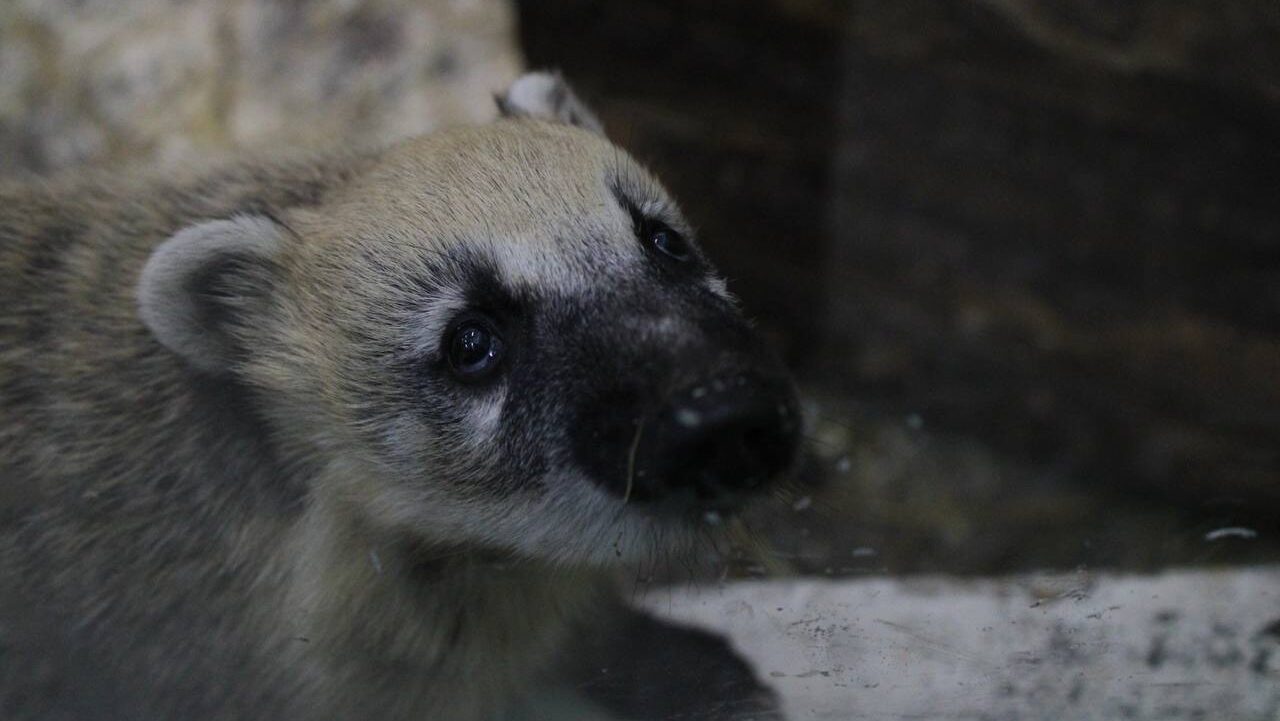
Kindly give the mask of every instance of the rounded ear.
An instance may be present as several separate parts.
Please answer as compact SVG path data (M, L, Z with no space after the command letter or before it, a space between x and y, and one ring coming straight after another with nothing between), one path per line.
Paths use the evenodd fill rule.
M495 97L501 115L508 117L529 117L576 126L604 136L604 129L596 114L579 99L559 73L543 72L529 72L516 79L505 92Z
M234 330L252 321L252 314L261 310L274 282L274 261L281 246L282 230L275 222L261 216L243 216L230 219L205 222L179 231L155 249L143 269L136 291L140 318L158 341L199 369L212 372L226 371L239 353Z

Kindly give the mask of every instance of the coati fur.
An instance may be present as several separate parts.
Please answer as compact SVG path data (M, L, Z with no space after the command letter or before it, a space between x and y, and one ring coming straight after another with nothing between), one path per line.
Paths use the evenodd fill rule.
M448 130L383 148L287 159L248 159L211 170L123 177L101 174L0 185L0 679L0 716L9 719L492 719L683 714L681 718L776 718L776 701L721 641L641 616L617 598L615 569L698 553L719 530L704 519L730 513L790 467L798 434L793 391L778 361L762 347L662 185L601 134L600 123L557 76L531 73L498 98L503 117L489 125ZM590 675L620 648L614 631L667 640L673 657L646 672L630 658L635 683L623 691ZM672 691L686 653L715 661L697 673L716 673L719 698L706 698L706 678L687 678L686 691ZM664 699L645 702L646 684Z

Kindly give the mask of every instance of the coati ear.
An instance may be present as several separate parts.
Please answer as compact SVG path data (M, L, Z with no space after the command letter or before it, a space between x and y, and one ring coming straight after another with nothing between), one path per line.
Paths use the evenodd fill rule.
M559 73L541 72L529 72L516 79L506 91L495 98L500 112L503 116L512 117L526 116L576 126L604 136L604 129L596 114L579 99Z
M140 318L153 335L165 346L183 357L196 368L213 372L224 371L233 363L238 353L234 330L264 304L275 279L275 259L280 248L283 231L275 222L260 216L241 216L230 219L205 222L181 230L155 249L142 271L137 290Z

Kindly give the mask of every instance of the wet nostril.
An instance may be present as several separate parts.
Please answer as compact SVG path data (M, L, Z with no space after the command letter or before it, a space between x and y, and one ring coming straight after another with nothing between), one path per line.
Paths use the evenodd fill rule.
M578 433L573 437L575 460L612 494L633 503L660 502L667 508L683 508L690 504L700 509L731 510L755 494L763 492L792 464L799 446L797 402L790 385L780 378L740 374L712 378L667 397L665 405L636 415L620 414L619 408L644 408L644 395L607 394L584 404L577 420Z
M702 504L731 506L763 489L791 464L798 444L790 410L795 404L789 388L781 385L771 386L739 376L731 379L718 379L696 387L678 398L678 404L661 413L654 423L654 431L644 449L644 461L661 484L653 489L655 496L690 492Z

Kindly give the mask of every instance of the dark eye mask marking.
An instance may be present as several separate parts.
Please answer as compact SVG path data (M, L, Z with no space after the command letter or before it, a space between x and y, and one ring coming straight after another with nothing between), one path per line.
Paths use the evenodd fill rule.
M631 218L633 229L638 241L644 246L647 254L659 260L671 270L683 265L705 271L705 264L688 240L668 223L659 218L644 213L636 203L616 185L611 189L616 200Z

